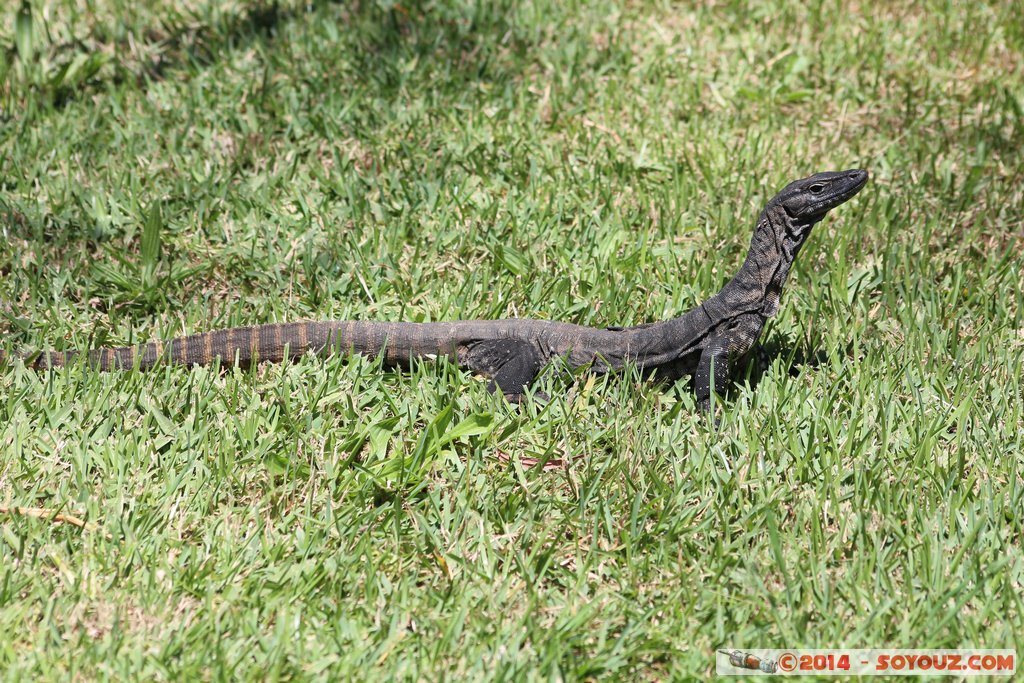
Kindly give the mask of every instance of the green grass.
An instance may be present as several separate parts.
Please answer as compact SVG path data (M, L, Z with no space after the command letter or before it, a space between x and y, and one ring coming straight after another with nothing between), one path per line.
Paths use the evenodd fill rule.
M789 180L820 170L868 167L871 184L817 228L792 272L781 313L764 332L768 359L746 368L725 398L719 431L698 417L689 387L646 384L633 373L590 381L551 374L541 384L554 400L513 408L488 395L484 383L447 364L425 364L406 374L381 371L372 359L315 359L247 371L179 370L103 375L81 367L37 374L14 362L0 369L0 505L51 508L96 522L95 532L17 515L0 515L0 671L12 679L256 679L260 678L681 679L710 674L715 647L1017 647L1024 632L1024 395L1024 36L1018 3L720 2L678 7L662 3L465 2L249 3L34 0L29 22L8 2L0 13L0 344L8 351L135 342L234 325L305 319L441 320L522 316L613 326L667 318L715 292L739 267L762 203ZM565 459L563 469L523 468L521 458Z

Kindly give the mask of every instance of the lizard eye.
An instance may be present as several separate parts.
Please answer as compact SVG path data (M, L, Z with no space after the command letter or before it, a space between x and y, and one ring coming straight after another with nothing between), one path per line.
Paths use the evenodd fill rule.
M823 184L817 183L812 185L808 188L810 192L814 194L818 194L822 192L824 188Z

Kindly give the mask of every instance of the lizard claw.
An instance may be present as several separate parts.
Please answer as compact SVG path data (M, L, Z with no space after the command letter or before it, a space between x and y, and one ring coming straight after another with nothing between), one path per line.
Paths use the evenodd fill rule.
M698 404L699 410L703 415L707 417L716 430L720 428L722 423L721 417L714 412L711 400L709 398L700 400Z
M527 395L523 393L505 393L504 396L510 403L521 405L527 401ZM547 404L551 400L549 395L547 393L538 391L533 393L534 401L542 405Z

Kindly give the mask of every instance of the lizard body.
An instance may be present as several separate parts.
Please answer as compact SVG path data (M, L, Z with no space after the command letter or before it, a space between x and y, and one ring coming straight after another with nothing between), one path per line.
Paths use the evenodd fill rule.
M350 352L373 356L382 354L385 365L405 367L415 358L448 357L460 366L491 378L490 388L518 398L544 365L559 358L572 368L587 367L596 372L615 371L632 362L645 373L672 380L693 374L696 396L703 411L710 408L712 387L724 387L733 365L753 347L767 319L777 313L782 289L791 265L814 225L832 209L853 197L867 182L866 170L821 173L791 183L768 203L760 215L744 265L719 293L675 319L632 327L599 329L559 322L523 319L419 323L364 321L299 322L227 329L134 346L89 350L87 364L100 370L145 369L167 362L184 365L237 364L294 359L308 353ZM74 362L80 351L42 352L22 359L36 369L64 366Z

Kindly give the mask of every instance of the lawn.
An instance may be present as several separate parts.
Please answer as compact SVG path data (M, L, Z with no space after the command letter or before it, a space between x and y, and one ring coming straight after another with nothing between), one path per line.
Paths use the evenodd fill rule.
M0 10L0 346L8 352L133 343L230 326L309 319L444 320L521 316L596 325L628 325L672 317L717 291L741 265L759 209L787 181L821 170L869 168L869 186L818 225L791 273L780 314L765 329L762 352L721 398L719 428L700 417L688 383L651 384L633 372L597 379L549 372L538 386L553 398L512 406L486 392L486 383L443 361L387 372L373 359L337 357L243 370L162 368L150 373L102 374L81 366L37 373L14 361L0 366L0 506L42 508L88 521L88 527L10 512L0 514L0 673L12 679L597 679L684 679L712 674L716 647L983 647L1024 649L1024 27L1016 1L996 2L626 2L271 2L35 0Z

